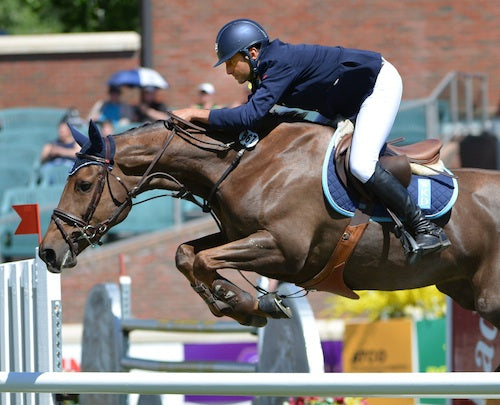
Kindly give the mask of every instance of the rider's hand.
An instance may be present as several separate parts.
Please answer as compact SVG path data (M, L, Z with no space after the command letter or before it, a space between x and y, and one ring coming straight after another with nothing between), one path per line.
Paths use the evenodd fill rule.
M195 121L207 124L209 123L209 116L210 110L199 109L195 108L186 108L172 111L173 114L187 121L191 122Z

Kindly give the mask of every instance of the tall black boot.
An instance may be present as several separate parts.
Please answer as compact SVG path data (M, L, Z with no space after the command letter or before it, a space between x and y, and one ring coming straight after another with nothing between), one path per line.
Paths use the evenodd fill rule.
M439 251L451 245L451 244L443 229L428 220L423 214L420 208L411 198L406 188L389 172L382 168L378 162L377 162L374 174L365 184L368 189L389 209L398 217L415 239L417 245L419 250L422 255Z

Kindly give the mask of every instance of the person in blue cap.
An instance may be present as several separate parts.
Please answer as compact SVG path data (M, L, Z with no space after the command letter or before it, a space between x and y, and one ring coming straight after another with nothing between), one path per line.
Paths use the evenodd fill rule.
M284 43L278 39L270 41L267 33L261 25L249 19L237 19L225 24L217 34L215 46L218 59L214 67L225 64L227 74L231 75L241 84L248 82L252 83L252 93L247 103L237 107L209 110L188 108L174 111L176 115L186 120L208 124L210 129L221 129L238 131L255 127L275 104L315 111L334 121L339 115L356 121L349 164L353 175L358 179L398 216L414 238L418 246L416 254L423 255L440 251L451 244L442 228L428 220L403 186L391 173L383 169L378 161L380 151L388 137L396 116L402 96L402 79L394 66L382 57L380 53L364 50L316 45Z

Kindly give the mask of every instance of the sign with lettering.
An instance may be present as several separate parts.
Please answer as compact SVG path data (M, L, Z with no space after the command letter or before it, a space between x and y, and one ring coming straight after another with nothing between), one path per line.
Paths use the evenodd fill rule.
M498 329L480 317L477 313L465 310L454 302L447 307L451 309L451 322L452 326L451 335L451 371L470 372L490 372L495 370L500 364L500 334ZM477 400L474 402L470 400L461 399L463 400L453 400L453 405L477 404ZM496 403L493 401L481 400L481 404Z
M465 310L453 301L452 314L452 346L453 350L452 361L452 371L460 371L469 372L473 371L482 372L490 372L495 370L500 364L500 334L496 328L487 321L481 318L477 313Z
M413 362L413 323L411 319L402 318L366 323L350 323L346 324L344 335L343 372L411 372L416 371ZM370 405L406 405L416 403L410 398L369 398L364 401Z
M366 323L350 323L346 324L344 336L343 369L346 372L410 372L414 371L412 361L412 332L413 324L411 319L402 318Z

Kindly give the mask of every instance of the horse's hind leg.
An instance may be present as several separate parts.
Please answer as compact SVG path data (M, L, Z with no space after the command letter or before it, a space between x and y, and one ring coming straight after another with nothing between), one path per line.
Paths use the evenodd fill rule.
M474 298L474 292L471 283L469 279L461 278L447 281L436 284L436 287L443 293L449 296L461 306L465 309L472 311L475 309Z
M475 295L475 310L479 313L481 317L493 324L496 328L500 329L500 251L491 252L491 259L483 264L480 270L475 273L472 279L472 283L474 287Z
M478 270L474 274L471 279L458 279L437 284L438 289L449 296L457 302L464 308L470 310L477 311L481 317L493 324L496 328L500 329L500 251L490 250L488 259L483 262Z

